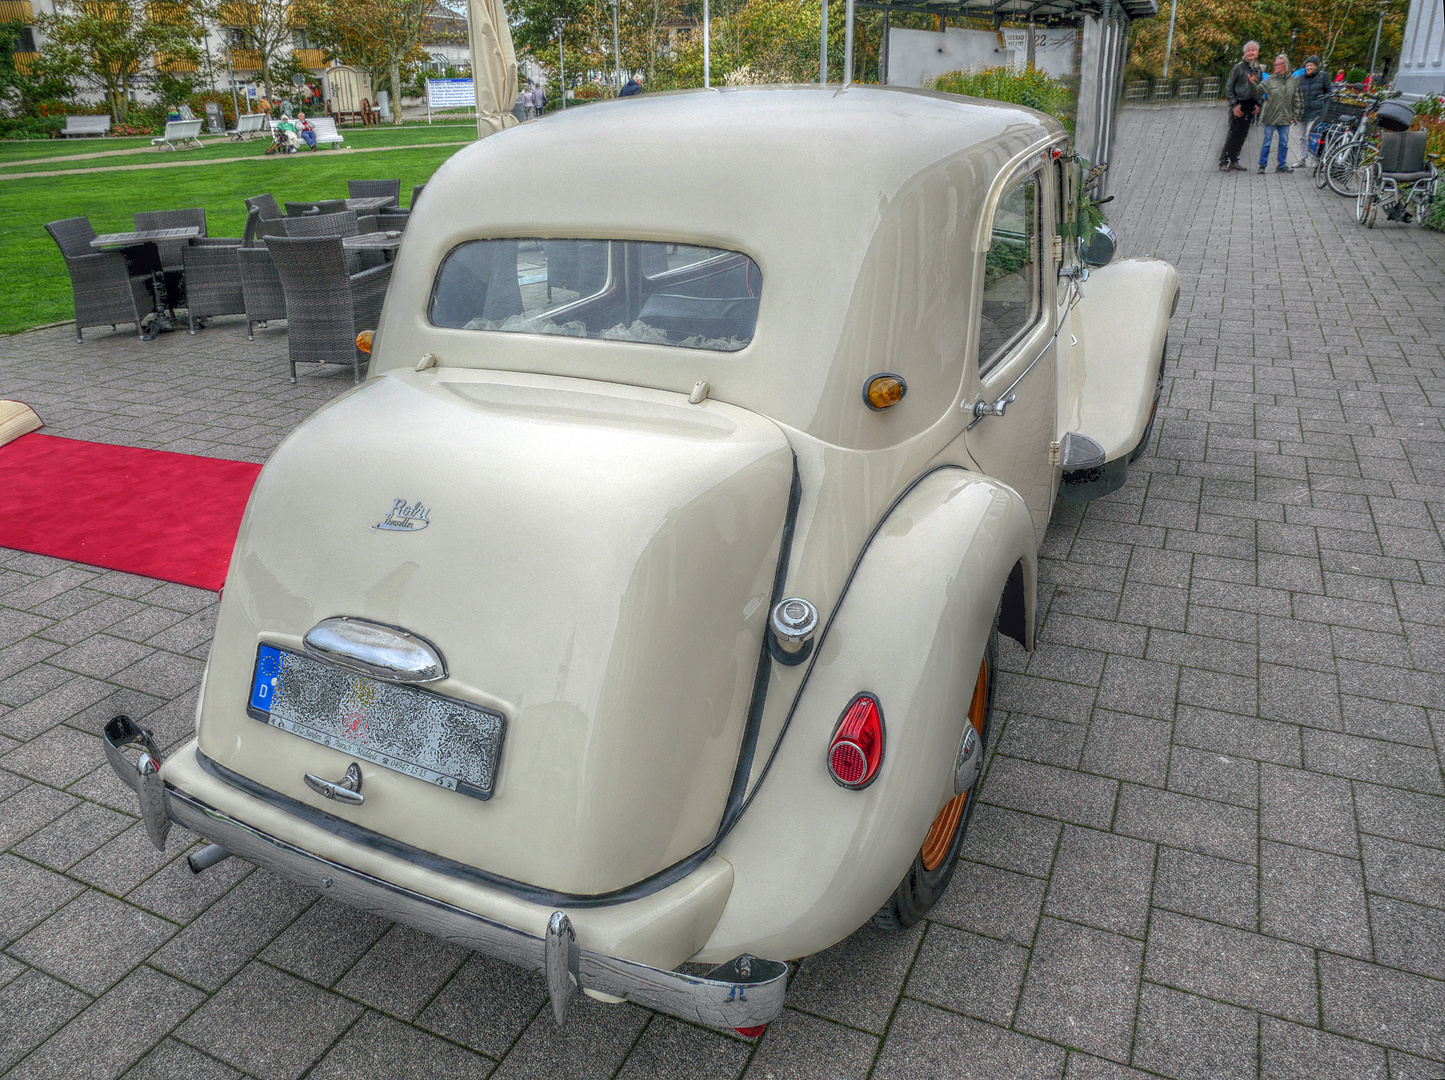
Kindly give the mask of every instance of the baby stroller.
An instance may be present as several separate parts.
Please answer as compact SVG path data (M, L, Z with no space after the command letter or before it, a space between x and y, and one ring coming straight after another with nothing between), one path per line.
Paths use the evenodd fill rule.
M1382 132L1378 155L1365 174L1361 191L1357 197L1356 220L1368 228L1373 228L1379 211L1384 209L1387 219L1408 224L1412 220L1423 227L1442 180L1440 171L1426 153L1427 132Z

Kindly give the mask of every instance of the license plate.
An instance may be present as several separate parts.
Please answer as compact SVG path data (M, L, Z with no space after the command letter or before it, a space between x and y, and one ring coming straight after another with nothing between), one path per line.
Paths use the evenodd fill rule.
M444 788L485 801L491 797L507 721L500 713L410 686L382 682L289 651L262 644L258 650L248 711L254 718L308 740Z

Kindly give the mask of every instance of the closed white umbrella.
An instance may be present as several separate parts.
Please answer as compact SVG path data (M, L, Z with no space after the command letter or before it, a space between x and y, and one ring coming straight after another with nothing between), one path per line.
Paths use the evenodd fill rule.
M518 123L512 111L516 98L518 67L503 0L468 0L468 15L470 48L477 106L479 139Z

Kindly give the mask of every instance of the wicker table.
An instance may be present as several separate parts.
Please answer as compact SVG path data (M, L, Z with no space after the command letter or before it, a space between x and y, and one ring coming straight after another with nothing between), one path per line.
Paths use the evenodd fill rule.
M402 242L403 234L399 231L376 231L342 238L343 248L349 251L373 251L380 250L388 261L392 259L396 250Z
M98 249L111 248L127 249L150 247L148 255L138 253L137 257L151 267L151 274L154 284L155 310L142 335L143 340L154 340L159 334L177 329L166 291L164 274L160 268L160 260L156 245L157 241L184 240L188 241L199 237L201 231L198 226L179 227L131 231L96 235L90 242L91 247Z
M350 198L345 200L347 209L356 211L360 214L375 212L383 207L397 204L397 199L387 196L362 197Z

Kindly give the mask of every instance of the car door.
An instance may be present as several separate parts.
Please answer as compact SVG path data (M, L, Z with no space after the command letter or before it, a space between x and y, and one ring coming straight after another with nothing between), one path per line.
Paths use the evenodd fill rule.
M988 249L982 253L974 304L976 391L971 405L974 415L966 435L967 450L984 472L1012 486L1023 498L1031 513L1037 538L1042 541L1060 475L1054 448L1057 418L1055 331L1060 313L1054 310L1054 246L1052 242L1056 195L1052 167L1041 166L1009 180L993 200Z

